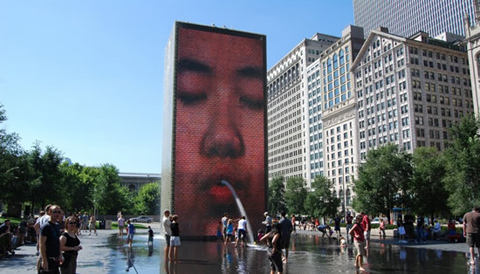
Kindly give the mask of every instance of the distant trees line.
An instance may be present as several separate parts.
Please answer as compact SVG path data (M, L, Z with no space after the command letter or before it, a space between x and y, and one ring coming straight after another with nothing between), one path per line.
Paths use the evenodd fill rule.
M9 133L4 128L0 128L0 201L9 206L21 205L27 208L38 210L50 203L60 205L64 210L72 212L84 211L93 212L95 208L99 214L116 214L120 209L125 214L159 214L160 194L160 182L150 183L143 186L138 193L132 193L122 184L116 166L109 164L105 164L100 167L89 167L78 164L71 164L64 162L61 151L51 146L41 148L40 143L36 142L29 151L24 149L19 145L20 136L16 133ZM2 104L0 104L0 125L8 119Z
M447 148L440 152L432 147L419 147L411 154L399 149L396 144L389 143L368 152L364 163L358 167L358 178L353 179L355 195L353 202L353 207L357 212L364 211L371 215L383 214L390 218L390 213L394 207L408 209L413 213L432 218L439 216L446 217L461 216L466 212L470 211L474 205L480 205L480 140L479 136L480 120L472 116L465 116L461 122L452 126L449 130L451 139L447 141ZM314 217L333 217L337 214L341 201L333 195L331 181L323 176L317 176L312 184L310 191L306 189L305 179L299 178L290 178L285 182L284 177L277 177L269 182L269 199L268 206L270 211L275 213L285 209L290 213L302 214Z

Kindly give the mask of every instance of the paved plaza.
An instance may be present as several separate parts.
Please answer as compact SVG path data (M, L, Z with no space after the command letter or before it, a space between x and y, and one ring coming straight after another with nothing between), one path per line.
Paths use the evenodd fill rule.
M266 261L266 253L260 248L248 248L246 252L231 246L224 248L222 243L201 243L197 245L187 241L182 242L182 248L179 253L181 263L177 265L169 263L165 264L163 260L163 239L159 238L160 225L156 223L151 225L157 234L153 248L147 255L146 230L138 230L137 241L133 245L135 268L128 269L132 273L187 273L195 269L197 273L268 273L268 265ZM291 259L285 273L302 273L300 266L306 267L307 271L319 271L319 273L330 273L353 272L353 250L351 245L343 257L337 250L336 241L323 238L315 231L298 231L295 237L296 243L292 248ZM389 270L385 265L380 266L374 259L390 249L402 248L407 258L403 264L424 260L430 261L433 268L435 254L440 253L441 260L449 264L453 253L456 265L465 263L465 271L469 271L466 265L468 248L465 243L449 243L445 241L429 241L425 244L398 244L398 240L392 237L392 230L385 241L379 241L377 230L372 230L372 258L367 260L373 264L371 273L398 273L399 265L398 260L392 263L393 268ZM124 241L114 236L116 230L98 230L98 236L81 235L80 238L83 249L79 252L77 273L125 273L131 254ZM5 259L0 259L0 274L36 273L36 249L34 245L25 245L17 248L15 255ZM211 245L213 248L202 251L202 245ZM420 271L414 266L407 266L415 272ZM243 271L241 263L254 265L253 271L251 266L245 265ZM396 256L401 253L392 253L394 258L399 256ZM430 265L426 264L423 269L429 269ZM457 266L457 270L464 267Z

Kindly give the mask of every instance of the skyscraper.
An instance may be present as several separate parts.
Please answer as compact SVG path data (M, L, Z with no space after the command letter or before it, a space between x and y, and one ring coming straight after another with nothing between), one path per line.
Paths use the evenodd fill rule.
M474 5L477 0L353 0L354 14L355 25L363 27L366 38L371 30L381 27L387 27L392 34L408 37L420 31L427 32L432 38L444 32L448 32L465 36L464 22L464 18L466 14L473 18L474 16Z
M308 136L308 128L305 127L305 117L306 101L308 104L307 85L312 85L312 83L307 83L306 73L307 67L316 61L324 50L329 47L339 39L338 37L316 33L312 38L303 40L282 59L273 66L267 73L268 133L268 174L269 180L278 176L282 176L286 179L293 177L307 178L307 159L304 136ZM321 141L321 135L316 135L315 140Z

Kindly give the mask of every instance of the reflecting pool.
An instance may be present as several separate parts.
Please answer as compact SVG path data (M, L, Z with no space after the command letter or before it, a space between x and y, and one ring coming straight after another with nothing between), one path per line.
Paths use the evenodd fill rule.
M180 264L164 262L164 240L157 236L150 247L147 243L147 234L139 234L135 236L133 247L129 249L124 240L118 239L116 235L110 236L108 244L111 249L111 264L108 268L109 273L124 273L128 271L134 273L269 273L270 269L265 246L255 245L243 248L237 248L230 244L226 246L220 242L207 242L183 241L178 253ZM372 241L370 249L364 263L368 273L479 273L478 266L470 268L466 265L467 259L465 253L394 245L387 245L377 241ZM284 273L355 273L354 263L355 255L353 245L349 245L347 249L341 249L336 239L323 238L317 235L299 235L292 237L289 260Z

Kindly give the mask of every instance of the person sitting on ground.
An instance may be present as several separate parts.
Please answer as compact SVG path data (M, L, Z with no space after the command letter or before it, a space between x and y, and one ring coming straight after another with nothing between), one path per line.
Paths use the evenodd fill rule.
M330 226L326 224L322 225L320 225L316 228L321 232L322 232L322 238L326 235L329 237L327 238L331 238L331 236L333 233L333 232Z
M6 219L4 223L0 226L0 247L3 253L4 252L3 256L8 255L5 253L10 252L12 255L15 254L14 250L14 246L12 245L12 241L13 235L11 232L11 223L9 219Z
M441 226L437 219L434 219L434 224L435 222L433 229L433 240L436 240L438 236L439 237L442 230L441 231Z
M456 228L455 221L452 219L451 221L450 219L447 225L447 231L441 236L452 235L456 234Z

